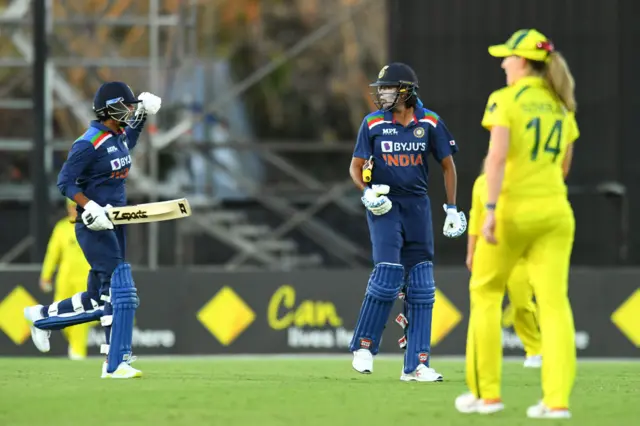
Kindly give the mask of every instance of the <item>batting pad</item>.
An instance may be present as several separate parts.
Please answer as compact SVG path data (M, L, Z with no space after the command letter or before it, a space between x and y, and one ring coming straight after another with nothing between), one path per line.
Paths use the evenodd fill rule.
M34 322L34 326L43 330L58 330L75 325L99 320L104 315L103 310L98 304L98 302L90 298L89 293L83 292L74 295L70 298L55 302L46 307L47 317Z
M433 276L433 262L422 262L412 268L409 274L406 298L406 313L408 324L406 331L407 341L404 364L404 373L409 374L416 370L419 364L429 365L433 305L435 300L435 282Z
M351 352L361 349L369 349L373 355L378 353L381 336L393 305L403 284L404 270L403 265L390 263L380 263L375 266L370 277L362 306L350 346Z
M107 372L113 373L122 362L130 358L132 349L132 334L134 322L135 312L139 304L137 293L131 273L131 266L127 263L122 263L117 266L112 275L110 291L111 293L111 303L113 311L113 319L111 329L109 352L107 356Z

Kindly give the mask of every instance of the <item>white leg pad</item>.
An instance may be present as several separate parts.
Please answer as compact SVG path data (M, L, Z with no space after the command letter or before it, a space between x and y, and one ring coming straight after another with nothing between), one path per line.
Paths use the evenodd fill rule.
M113 316L111 315L105 315L101 317L100 321L102 326L105 327L111 326L113 321Z
M58 302L55 302L51 304L48 309L48 315L51 316L57 316L58 310Z
M75 313L84 312L84 308L81 299L82 293L77 293L72 296L71 300L73 309Z

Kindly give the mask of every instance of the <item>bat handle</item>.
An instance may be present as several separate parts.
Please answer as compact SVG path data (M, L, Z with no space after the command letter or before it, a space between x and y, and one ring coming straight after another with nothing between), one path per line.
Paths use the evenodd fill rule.
M373 160L373 156L371 156L365 163L363 167L362 173L362 177L364 182L367 183L371 182L372 176Z

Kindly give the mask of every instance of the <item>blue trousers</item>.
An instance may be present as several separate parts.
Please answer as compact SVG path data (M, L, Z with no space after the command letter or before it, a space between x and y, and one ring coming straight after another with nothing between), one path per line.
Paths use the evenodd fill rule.
M114 226L114 230L96 231L91 231L82 223L76 223L75 228L77 240L91 268L89 275L87 286L87 291L92 299L99 300L101 295L108 295L111 276L117 265L124 262L126 251L126 234L124 226Z
M88 278L87 291L79 297L86 313L80 313L73 318L69 317L65 320L53 320L47 325L56 329L79 323L95 320L104 313L104 315L112 315L112 306L104 301L109 295L111 276L118 265L124 262L126 241L125 228L121 226L115 226L113 230L97 231L91 231L82 223L77 223L75 227L76 237L86 259L91 267ZM54 303L53 315L58 316L75 312L73 297ZM42 315L48 319L51 305L42 307ZM96 305L105 307L102 312L92 312Z
M423 196L388 196L394 205L389 212L378 217L367 210L367 218L373 251L373 264L384 262L402 264L406 272L410 271L412 267L421 262L428 261L433 261L434 251L433 231L430 201L427 195Z

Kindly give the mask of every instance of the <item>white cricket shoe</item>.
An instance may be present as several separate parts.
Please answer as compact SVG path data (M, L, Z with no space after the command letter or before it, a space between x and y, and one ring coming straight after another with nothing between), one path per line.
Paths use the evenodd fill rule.
M433 368L428 367L423 364L419 364L415 371L411 373L405 374L403 369L400 379L402 381L435 382L443 382L443 376L435 371Z
M373 371L373 356L368 349L359 349L353 352L354 357L352 363L353 368L360 373L365 374L371 374Z
M32 340L37 349L41 352L45 353L50 351L50 344L49 339L51 334L51 330L42 330L32 325L36 321L44 318L41 312L43 305L36 305L24 308L24 317L29 322Z
M107 362L103 362L101 378L120 379L125 379L138 378L142 377L142 372L132 367L126 362L123 361L117 368L113 373L107 373Z
M458 396L455 401L455 407L460 413L471 414L469 413L490 414L504 410L504 404L500 401L487 401L474 397L476 396L469 392Z
M542 364L542 356L540 355L534 355L532 356L527 356L524 362L523 366L526 368L541 368Z
M571 412L567 409L554 409L548 408L541 400L537 405L529 407L527 410L527 418L546 419L567 419L571 418Z

